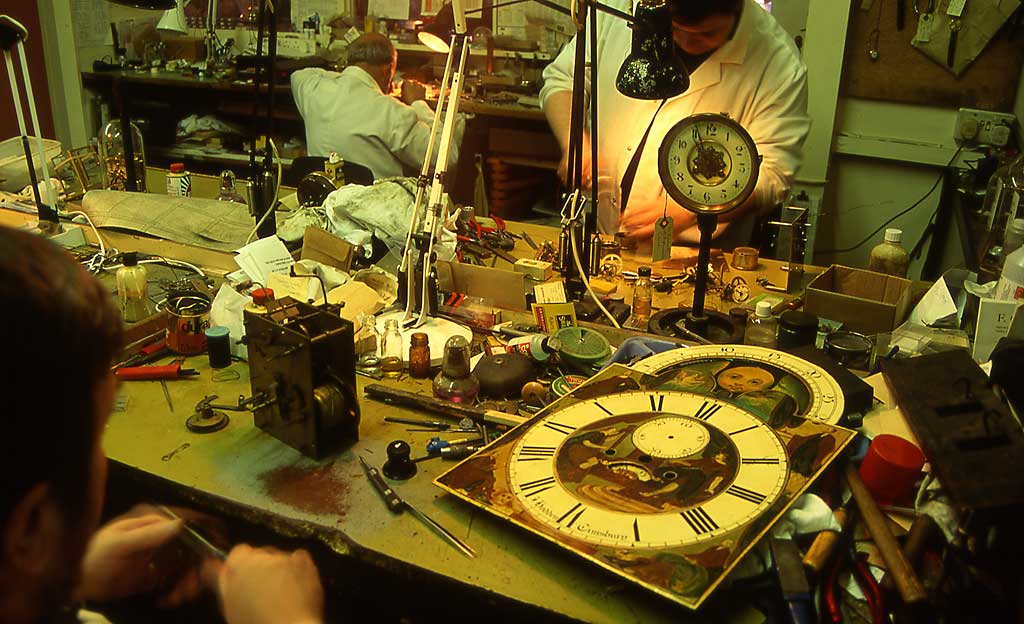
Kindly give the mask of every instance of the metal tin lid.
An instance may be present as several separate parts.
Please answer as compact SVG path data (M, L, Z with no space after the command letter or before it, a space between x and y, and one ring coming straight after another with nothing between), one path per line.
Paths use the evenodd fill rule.
M797 330L807 330L812 329L816 330L818 325L818 316L806 312L791 310L781 313L779 320L780 326L790 329Z

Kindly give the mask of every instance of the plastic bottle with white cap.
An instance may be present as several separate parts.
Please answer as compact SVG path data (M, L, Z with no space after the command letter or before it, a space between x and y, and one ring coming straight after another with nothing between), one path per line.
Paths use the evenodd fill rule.
M744 335L744 344L772 348L777 348L778 321L771 314L772 304L768 301L763 300L758 302L755 308L755 314L749 315Z
M901 244L902 230L895 228L886 228L884 237L884 241L871 250L868 267L870 271L906 278L909 265L909 255Z
M1006 257L996 288L994 298L1004 300L1024 300L1024 246L1017 249Z

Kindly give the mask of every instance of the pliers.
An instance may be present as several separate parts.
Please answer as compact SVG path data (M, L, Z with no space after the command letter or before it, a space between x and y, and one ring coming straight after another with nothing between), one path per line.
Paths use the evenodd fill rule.
M838 589L839 575L842 568L848 564L851 575L857 583L863 594L870 610L872 624L885 624L885 605L883 595L879 586L875 580L866 561L865 555L853 551L844 556L840 556L832 566L827 576L823 591L824 601L827 611L828 617L827 621L837 624L843 621Z

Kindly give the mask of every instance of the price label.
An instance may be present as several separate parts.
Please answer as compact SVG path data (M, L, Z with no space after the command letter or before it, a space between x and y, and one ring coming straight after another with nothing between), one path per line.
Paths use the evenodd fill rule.
M672 217L664 216L655 223L652 246L652 261L655 262L669 258L671 255L671 249L674 236L674 223Z
M918 22L918 26L914 41L918 43L925 43L929 42L933 27L933 16L929 13L923 13L919 15Z

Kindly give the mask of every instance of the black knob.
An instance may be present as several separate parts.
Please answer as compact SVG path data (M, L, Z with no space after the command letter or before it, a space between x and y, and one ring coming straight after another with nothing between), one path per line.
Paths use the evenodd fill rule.
M386 450L387 460L383 466L383 472L388 478L396 480L405 480L410 478L416 474L417 470L417 466L411 459L411 449L409 444L402 440L396 440L389 443Z

